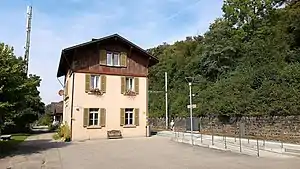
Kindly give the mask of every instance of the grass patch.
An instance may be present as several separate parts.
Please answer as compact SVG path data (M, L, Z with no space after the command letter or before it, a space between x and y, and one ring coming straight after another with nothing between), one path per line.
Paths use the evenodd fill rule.
M18 133L20 134L12 134L11 140L5 141L0 141L0 157L3 157L9 155L16 150L17 150L18 146L18 144L19 144L25 140L30 134Z

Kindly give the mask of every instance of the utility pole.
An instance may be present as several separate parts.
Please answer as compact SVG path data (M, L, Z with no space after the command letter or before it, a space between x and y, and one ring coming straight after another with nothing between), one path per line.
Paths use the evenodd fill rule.
M24 58L26 66L25 64L25 73L28 74L28 70L29 58L30 40L31 25L32 13L32 6L28 6L27 9L27 16L26 31L26 37L25 52Z
M162 93L164 92L165 94L165 106L166 104L165 109L165 114L166 122L165 126L166 124L166 129L168 129L168 85L167 80L168 82L167 73L166 71L165 74L165 91L153 91L150 90L147 92L152 93Z
M193 122L192 117L193 119L193 113L192 108L193 110L192 103L192 82L189 82L189 93L190 107L190 118L191 132L191 136L192 146L193 144Z
M167 72L165 72L165 105L166 105L165 109L166 123L166 129L168 129L168 92L167 77Z

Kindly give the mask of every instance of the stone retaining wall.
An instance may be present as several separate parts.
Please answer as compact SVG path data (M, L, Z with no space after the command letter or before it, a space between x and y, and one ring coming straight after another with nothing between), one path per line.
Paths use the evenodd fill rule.
M222 135L238 137L240 136L244 138L256 138L268 140L288 142L291 143L300 143L300 116L289 116L285 117L281 116L274 117L254 117L232 118L220 120L222 119L215 117L212 118L206 117L195 118L198 122L200 127L200 133L207 134ZM148 120L150 124L153 129L165 129L165 118L152 118ZM175 131L186 131L187 118L175 118Z

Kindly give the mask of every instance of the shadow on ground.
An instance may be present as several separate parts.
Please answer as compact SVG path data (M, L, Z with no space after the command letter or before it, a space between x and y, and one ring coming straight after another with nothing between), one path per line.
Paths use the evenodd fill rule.
M157 135L157 131L151 131L151 136Z
M70 145L72 143L60 142L56 142L51 139L38 139L34 140L27 140L21 143L12 151L8 152L4 152L3 150L5 150L5 147L1 147L1 143L0 146L0 159L2 158L15 156L18 155L25 155L34 153L38 153L49 149L60 148ZM5 146L5 144L2 144L2 146Z

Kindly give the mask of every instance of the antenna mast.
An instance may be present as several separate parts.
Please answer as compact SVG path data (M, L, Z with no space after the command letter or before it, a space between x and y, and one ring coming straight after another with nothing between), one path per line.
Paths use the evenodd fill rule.
M29 60L29 56L30 40L31 25L32 15L32 6L28 6L27 9L27 16L26 31L26 37L25 52L24 58L26 66L25 64L25 73L28 74L28 68Z

